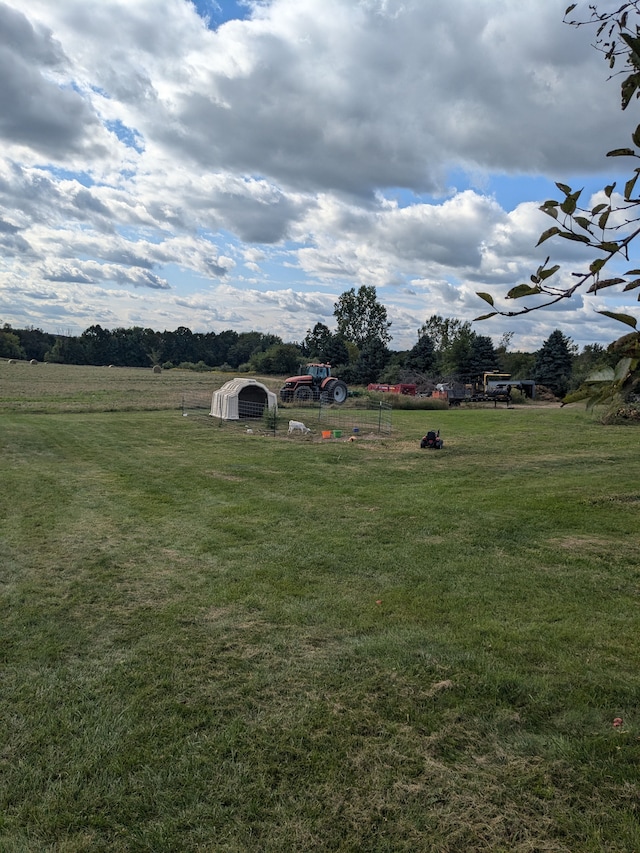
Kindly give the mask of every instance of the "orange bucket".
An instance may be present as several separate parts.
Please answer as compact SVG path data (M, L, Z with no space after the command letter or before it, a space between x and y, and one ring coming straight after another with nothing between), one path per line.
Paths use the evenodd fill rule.
M322 431L322 438L324 439L328 439L332 437L332 432L330 431Z

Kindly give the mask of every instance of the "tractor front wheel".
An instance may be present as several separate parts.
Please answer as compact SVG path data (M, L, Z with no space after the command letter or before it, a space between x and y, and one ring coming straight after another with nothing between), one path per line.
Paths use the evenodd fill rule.
M302 386L297 389L295 393L295 397L296 401L301 402L307 402L313 400L313 393L312 389L306 386Z
M332 382L328 390L330 399L335 403L339 405L343 404L347 400L348 392L347 385L339 379L338 381Z

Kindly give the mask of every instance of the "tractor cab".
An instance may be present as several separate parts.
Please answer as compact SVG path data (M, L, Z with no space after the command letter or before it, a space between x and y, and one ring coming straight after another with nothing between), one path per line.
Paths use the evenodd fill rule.
M307 365L308 372L314 383L322 383L327 378L331 376L331 369L329 364L317 363L311 363Z

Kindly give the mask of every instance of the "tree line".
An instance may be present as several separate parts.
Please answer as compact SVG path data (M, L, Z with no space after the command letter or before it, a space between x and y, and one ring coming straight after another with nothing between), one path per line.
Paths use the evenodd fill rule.
M93 324L78 336L51 334L35 328L15 329L6 323L0 330L0 357L43 361L79 365L112 365L116 366L209 369L266 375L290 375L299 372L304 361L330 362L334 374L349 384L444 381L448 379L476 377L487 371L507 373L514 379L534 379L560 397L577 388L593 370L609 366L615 362L615 355L598 344L587 345L580 354L571 339L558 330L553 332L538 351L532 353L509 350L513 333L506 333L497 347L489 336L477 334L469 322L433 314L420 326L417 343L409 350L395 351L388 348L391 338L386 309L377 300L375 288L365 286L345 292L334 306L335 332L323 323L317 322L301 342L284 342L278 335L230 330L219 332L196 333L183 326L171 331L160 331L139 327L108 329Z

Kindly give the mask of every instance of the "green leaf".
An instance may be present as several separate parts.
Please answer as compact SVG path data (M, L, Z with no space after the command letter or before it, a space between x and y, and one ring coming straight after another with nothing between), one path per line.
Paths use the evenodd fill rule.
M605 203L602 203L597 205L593 208L591 212L593 216L597 215L599 213L603 210L609 206Z
M614 381L620 381L624 380L627 376L632 363L632 359L628 357L625 357L618 362L615 367L614 376Z
M604 288L616 285L622 283L624 283L624 279L616 277L617 278L613 278L600 281L598 286L600 290L600 288Z
M569 14L577 5L577 3L573 3L568 7L567 8L565 12L565 16Z
M552 276L560 269L560 265L557 264L552 267L548 269L544 269L539 272L539 277L542 281Z
M630 179L626 182L625 187L624 196L625 200L629 200L633 192L636 183L638 179L638 171L637 169L634 177Z
M627 33L621 31L620 36L625 42L631 50L636 56L636 57L640 58L640 38L634 37Z
M616 184L615 181L612 185L607 185L604 189L605 195L609 198L610 198L615 188Z
M542 233L538 241L537 246L544 242L551 237L556 235L560 233L560 228L556 226L553 226Z
M636 153L634 149L628 148L619 148L607 152L606 156L609 157L631 156L635 156Z
M606 262L606 260L602 258L598 258L590 264L589 270L592 274L596 274L602 269Z
M610 367L604 367L606 368L601 368L588 375L586 379L587 382L612 382L614 379L614 370Z
M611 212L611 209L607 209L599 218L598 223L598 227L602 230L606 229L607 222Z
M640 278L636 278L630 282L626 284L627 285L623 288L623 292L625 292L630 291L639 287L640 287Z
M640 147L640 125L638 125L638 126L632 135L632 139L634 143L637 147Z
M495 311L487 314L482 315L478 317L474 318L474 322L481 321L492 317L497 315L499 313Z
M569 240L588 244L590 243L590 239L584 235L575 234L571 232L564 232L560 231L558 236L562 237Z
M637 321L634 317L624 314L607 311L603 310L604 311L598 311L599 314L609 317L632 327L635 329L637 326Z
M515 299L538 294L542 292L540 287L532 287L527 284L520 284L509 291L506 298Z
M624 279L620 278L614 278L597 281L591 286L587 292L595 292L605 288L610 287L622 283L624 283Z
M632 74L625 80L621 83L621 108L624 112L629 104L640 84L640 76L637 72ZM634 61L634 55L632 52L629 56L630 61ZM638 58L636 57L634 64L638 66Z
M566 214L571 215L575 212L577 206L577 202L581 194L582 190L580 190L575 192L568 195L564 202L560 205L560 209Z
M585 217L581 216L577 216L573 219L579 226L585 230L590 231L591 225L591 221Z
M572 189L568 185L561 183L556 182L556 186L566 195L568 195L572 193Z
M494 305L494 300L491 294L484 292L476 292L476 295L492 306Z
M627 271L623 274L626 276L631 275L636 275L640 276L640 269L633 269L631 270Z
M601 250L610 254L614 254L619 251L619 244L613 241L606 241L599 244L597 248Z

